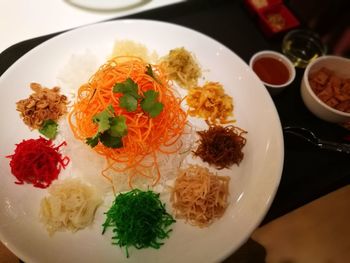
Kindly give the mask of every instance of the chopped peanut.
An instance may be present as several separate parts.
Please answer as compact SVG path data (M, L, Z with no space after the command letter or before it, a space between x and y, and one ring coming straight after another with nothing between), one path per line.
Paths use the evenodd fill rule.
M30 88L35 92L29 96L29 98L21 100L16 103L17 111L19 111L24 123L32 129L39 129L42 127L44 120L51 120L56 121L63 115L67 112L67 97L59 94L60 89L57 86L51 89L43 87L37 83L31 83Z

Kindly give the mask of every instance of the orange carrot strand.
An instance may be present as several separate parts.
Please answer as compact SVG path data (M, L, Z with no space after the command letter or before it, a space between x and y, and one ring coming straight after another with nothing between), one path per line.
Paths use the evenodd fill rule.
M172 88L171 83L167 78L162 68L156 65L152 65L154 78L146 73L147 64L142 59L135 57L117 57L108 61L98 69L96 73L90 78L88 82L79 88L76 101L68 115L68 122L75 137L80 140L85 141L86 139L95 135L97 131L97 124L92 121L94 115L105 110L108 105L112 105L116 115L125 115L128 132L122 139L123 143L123 147L114 149L107 147L100 143L94 148L97 153L107 158L107 167L102 171L102 175L110 182L113 180L108 175L108 171L119 173L134 171L129 173L128 183L132 188L132 183L135 176L133 172L137 171L137 167L150 169L156 171L152 178L152 185L158 184L161 176L156 154L169 154L176 153L180 149L182 144L175 145L182 135L187 122L187 115L181 107L182 99L178 97ZM157 117L152 118L138 105L137 109L133 112L128 112L119 106L119 98L123 95L120 93L114 93L113 88L116 83L124 82L127 78L131 78L138 86L138 92L141 97L145 91L152 90L158 92L158 99L163 105L163 110ZM148 174L143 172L138 172L136 175L148 178ZM143 163L148 155L152 159L147 161L147 164ZM175 148L169 149L169 145Z

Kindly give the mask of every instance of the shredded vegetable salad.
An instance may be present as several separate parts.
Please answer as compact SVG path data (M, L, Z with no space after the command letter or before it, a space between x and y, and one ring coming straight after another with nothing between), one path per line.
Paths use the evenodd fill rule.
M130 57L125 62L125 57L117 57L107 62L91 77L89 82L81 86L78 92L77 100L73 106L73 110L69 113L69 124L76 138L83 141L88 140L89 145L97 133L102 129L98 142L93 140L94 151L107 158L109 164L103 174L112 183L112 179L106 171L124 172L133 171L129 178L129 185L132 186L132 176L141 175L151 180L154 186L160 181L159 165L157 159L159 153L171 154L177 152L180 147L173 147L178 141L183 133L187 120L187 114L181 107L181 100L170 87L167 78L160 67L148 64L136 57ZM125 122L117 127L125 126L123 136L113 136L113 118L125 118ZM101 128L103 120L95 120L109 107L110 118L104 121L107 125L107 129ZM102 141L111 141L120 140L119 147L109 147ZM156 174L147 174L142 170L155 166ZM142 162L150 155L151 160L146 163ZM151 115L156 110L157 114Z
M86 80L77 88L73 103L68 106L68 97L59 93L60 87L48 89L38 83L32 83L31 87L35 93L27 99L18 101L16 106L25 124L50 139L43 138L23 140L17 144L13 154L7 156L12 173L16 179L16 184L28 183L38 188L48 188L48 195L41 200L39 217L51 237L57 231L69 230L75 232L91 225L98 215L97 211L104 198L95 183L87 182L88 175L98 178L107 186L104 195L112 194L113 202L105 213L102 234L112 229L112 244L124 248L128 258L131 246L137 249L148 248L159 249L169 237L175 222L174 216L200 228L207 227L223 216L230 203L230 177L216 175L203 166L205 162L218 171L240 163L244 156L243 148L246 143L245 130L229 124L233 122L233 98L226 94L223 85L218 82L206 81L203 86L198 83L202 73L195 56L184 48L173 49L156 64L150 64L151 56L143 45L132 42L119 42L113 51L114 55L122 50L127 54L115 56L103 64ZM63 181L58 174L69 165L70 158L61 153L61 148L68 145L74 163L81 165L75 170L70 165L68 170L71 174ZM55 147L54 140L59 132L57 121L68 112L64 125L68 133L61 136L66 139ZM189 122L190 117L200 118L209 125L208 129L200 130ZM168 212L159 197L162 190L168 198L172 206L172 211ZM194 165L184 159L199 157L201 165ZM183 97L177 92L175 82L187 92Z

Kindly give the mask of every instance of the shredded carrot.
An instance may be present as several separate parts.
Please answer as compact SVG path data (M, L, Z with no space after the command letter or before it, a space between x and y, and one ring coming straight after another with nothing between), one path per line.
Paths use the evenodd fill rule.
M122 172L129 172L133 170L139 175L147 177L144 172L136 172L143 169L146 166L156 169L152 179L152 185L156 184L160 181L159 165L157 161L157 155L159 152L168 154L173 153L174 149L169 147L175 144L183 133L187 120L187 115L185 111L181 109L181 105L182 99L176 96L172 89L171 84L161 67L157 65L152 65L154 78L146 73L146 67L149 65L141 59L136 57L117 57L110 60L99 68L86 84L82 85L78 90L77 99L68 116L68 121L75 137L80 140L85 141L86 138L94 136L97 131L97 126L92 120L94 115L106 109L107 105L112 105L116 115L122 115L126 117L126 123L128 131L127 135L122 137L123 144L123 148L109 148L100 143L93 149L99 154L105 156L108 162L108 167L102 171L102 175L112 182L112 178L107 171ZM127 78L131 78L138 86L138 91L140 95L149 90L154 90L159 93L158 99L163 105L163 110L157 117L152 118L138 106L137 110L133 112L128 112L119 106L119 100L122 94L113 92L113 88L116 83L124 82ZM151 163L143 164L143 162L147 156L151 156ZM132 187L133 175L129 175L129 185ZM141 169L136 169L139 165Z

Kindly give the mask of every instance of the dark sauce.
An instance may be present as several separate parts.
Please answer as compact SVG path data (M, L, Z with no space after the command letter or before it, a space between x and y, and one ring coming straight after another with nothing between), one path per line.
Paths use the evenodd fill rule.
M286 83L289 79L290 75L288 69L284 63L274 58L268 57L264 57L256 60L253 64L253 69L260 79L266 83L276 85L280 85Z

